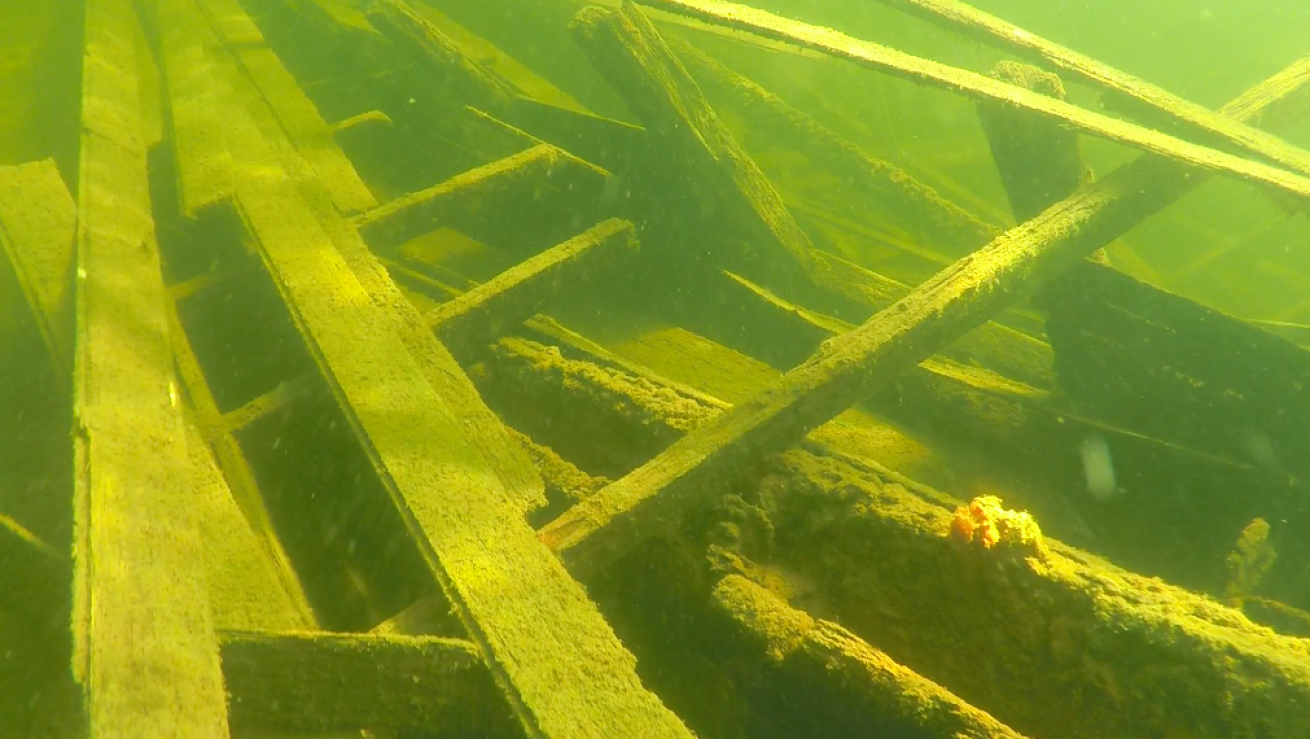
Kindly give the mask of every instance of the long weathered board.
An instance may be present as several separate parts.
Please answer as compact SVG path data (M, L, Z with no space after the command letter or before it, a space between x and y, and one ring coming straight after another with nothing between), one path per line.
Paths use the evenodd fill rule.
M73 601L74 676L84 689L84 710L91 737L110 739L145 736L222 739L228 736L226 701L217 644L209 614L203 560L190 482L192 474L163 306L167 300L154 233L137 76L136 15L128 0L91 0L86 8L77 252L77 324L74 381L76 424L75 518L76 523Z

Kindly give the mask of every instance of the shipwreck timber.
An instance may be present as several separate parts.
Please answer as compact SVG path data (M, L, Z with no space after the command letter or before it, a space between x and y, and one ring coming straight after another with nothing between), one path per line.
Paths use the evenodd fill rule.
M62 122L20 140L21 161L0 168L0 283L7 315L0 407L23 421L0 446L0 723L28 736L262 736L272 732L519 737L904 735L930 737L1299 737L1310 735L1310 582L1305 543L1285 533L1310 523L1297 440L1304 438L1306 347L1119 270L1125 234L1216 175L1252 184L1292 214L1310 197L1310 154L1276 137L1310 87L1308 56L1214 112L954 1L887 2L1040 63L1046 71L1005 61L989 77L741 5L710 0L541 4L557 39L591 74L577 98L480 31L499 6L403 0L88 0L78 11L78 43L47 39L43 76L69 88L33 104ZM843 61L967 98L976 109L1015 227L853 142L839 125L751 79L750 52ZM1112 91L1142 118L1129 123L1069 103L1057 73ZM1115 171L1090 178L1077 135L1101 137L1144 152ZM881 205L864 221L807 197L832 178L846 184L833 199ZM1241 420L1242 434L1193 420L1218 411ZM1200 255L1179 273L1198 274L1236 249ZM1116 462L1110 481L1087 476L1106 454ZM876 236L885 260L849 245Z

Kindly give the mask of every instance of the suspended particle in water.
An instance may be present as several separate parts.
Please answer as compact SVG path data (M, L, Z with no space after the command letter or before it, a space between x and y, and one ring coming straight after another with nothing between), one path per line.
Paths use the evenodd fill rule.
M1101 434L1093 434L1085 439L1079 447L1088 491L1098 500L1107 500L1118 493L1110 448L1107 440Z

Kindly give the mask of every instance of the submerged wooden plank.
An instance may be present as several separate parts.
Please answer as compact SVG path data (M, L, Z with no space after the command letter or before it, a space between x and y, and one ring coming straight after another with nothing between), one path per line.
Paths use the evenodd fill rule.
M1310 154L1277 137L1238 120L1215 113L1114 67L1046 39L956 0L880 0L888 5L991 44L1001 49L1064 70L1095 87L1125 96L1132 103L1144 108L1156 117L1183 124L1190 130L1206 139L1225 142L1228 146L1310 175Z
M1198 180L1186 169L1166 160L1145 157L1080 190L938 274L852 332L826 343L812 359L786 375L779 383L721 415L592 498L582 502L541 530L541 539L557 551L569 553L575 567L597 567L631 547L723 484L738 479L765 454L776 452L798 441L804 434L982 322L1047 277L1058 274L1186 192ZM1224 110L1245 117L1269 102L1296 92L1285 76L1276 75L1267 86L1258 86Z
M788 41L912 81L957 92L976 100L987 100L1024 109L1056 120L1080 132L1100 137L1206 171L1226 174L1260 185L1274 192L1286 192L1302 200L1310 197L1310 179L1281 169L1180 140L1168 135L1084 109L968 71L913 56L876 44L856 39L832 29L806 24L743 5L715 0L645 0L646 5L677 11L715 23L727 25L771 38Z
M713 239L727 242L716 246L718 262L795 296L805 293L813 266L813 245L786 208L772 184L726 128L661 35L634 4L626 3L616 11L589 6L575 17L570 29L596 68L609 80L666 152L659 156L672 164L664 176L692 198L705 198L721 205L713 220L728 227Z
M637 246L633 226L629 221L610 219L518 265L437 308L426 317L444 341L466 351L488 343L533 315L546 303L585 287L588 282L607 279L625 257L631 257Z
M420 315L404 298L367 249L355 228L334 209L330 191L310 172L295 179L302 196L313 199L313 211L375 304L386 313L412 353L418 360L428 381L462 420L479 453L484 456L527 511L544 504L544 485L522 450L517 448L498 419L486 408L452 356L434 337ZM294 149L276 126L253 131L249 117L240 112L247 106L263 107L264 118L273 118L262 97L247 94L244 107L232 87L243 82L231 67L206 62L215 43L213 33L196 11L184 12L186 6L167 6L163 19L164 46L170 84L188 84L192 80L172 73L174 63L184 71L194 67L206 70L205 83L212 86L211 96L219 107L206 111L190 104L175 108L174 115L187 123L174 133L181 140L192 141L199 158L192 160L188 148L179 179L183 186L207 187L204 176L206 159L233 159L225 147L238 141L247 161L244 172L281 176L281 168L266 165L280 160L290 167L298 164L285 156ZM238 122L227 128L222 137L206 136L210 122L218 110L233 110ZM237 448L215 446L228 454L223 466L237 474L238 481L245 480L236 457ZM211 148L224 148L223 155L213 154L201 146L206 140ZM249 480L237 485L238 490L254 490ZM186 90L169 90L173 95L185 98ZM197 174L188 174L193 165L201 171ZM249 514L253 512L249 504L243 503ZM183 202L191 200L184 193Z
M419 636L307 632L225 631L220 634L224 675L232 695L232 726L237 731L317 734L361 729L421 730L436 735L506 736L510 731L494 684L474 645L464 640Z
M76 369L74 376L76 423L76 554L73 599L74 674L84 691L84 707L91 737L228 737L226 698L207 599L203 559L189 480L193 473L187 452L164 311L166 299L151 212L138 92L134 40L135 11L127 0L91 0L86 10L79 196Z
M65 366L71 357L74 315L71 297L73 252L75 225L75 205L52 159L12 167L0 167L0 239L39 325L48 350L58 364Z

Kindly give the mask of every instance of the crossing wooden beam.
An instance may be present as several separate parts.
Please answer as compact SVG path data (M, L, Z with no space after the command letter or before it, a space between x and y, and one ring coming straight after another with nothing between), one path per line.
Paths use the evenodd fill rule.
M607 172L548 144L539 144L507 157L467 171L429 188L402 196L353 218L354 225L373 249L384 253L411 239L443 225L451 225L489 242L512 246L527 244L529 249L540 239L539 230L551 234L556 228L535 229L532 224L551 222L561 209L573 204L595 203L602 200L609 176ZM492 215L511 208L519 213L511 232Z

